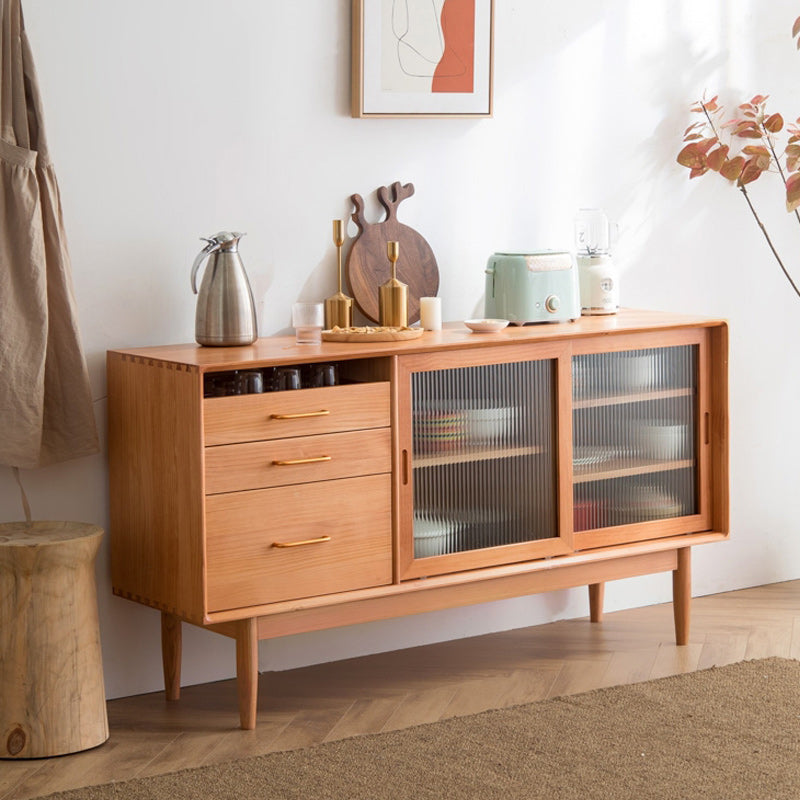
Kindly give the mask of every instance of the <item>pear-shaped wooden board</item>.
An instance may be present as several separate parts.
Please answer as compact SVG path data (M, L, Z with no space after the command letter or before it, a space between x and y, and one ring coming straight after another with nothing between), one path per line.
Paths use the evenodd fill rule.
M414 185L395 182L389 187L380 187L377 192L379 201L386 211L386 217L382 222L371 224L365 220L363 198L357 194L350 196L355 208L352 218L359 230L347 256L346 273L348 283L357 307L366 318L374 322L379 322L379 287L391 278L391 264L387 255L387 242L399 241L399 258L397 262L397 278L408 286L408 325L419 319L419 297L436 296L439 286L438 265L428 242L415 230L397 220L397 207L402 200L413 195Z

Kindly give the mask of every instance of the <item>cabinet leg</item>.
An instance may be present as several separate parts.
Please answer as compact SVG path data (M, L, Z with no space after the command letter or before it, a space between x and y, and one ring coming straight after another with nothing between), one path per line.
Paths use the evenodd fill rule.
M691 584L691 547L677 549L677 567L673 572L673 605L676 645L684 645L688 644L690 625Z
M161 611L161 635L162 657L166 699L171 701L180 699L182 639L182 621L178 616Z
M601 621L603 615L604 593L605 583L597 583L588 585L589 595L590 621L596 623Z
M240 621L236 639L237 683L241 728L248 730L254 729L256 725L258 682L258 643L256 618L251 618Z

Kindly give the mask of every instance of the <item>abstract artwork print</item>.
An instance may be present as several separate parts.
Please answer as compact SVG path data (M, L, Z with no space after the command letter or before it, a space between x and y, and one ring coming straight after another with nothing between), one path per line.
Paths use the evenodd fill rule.
M385 92L470 93L474 92L475 50L475 0L382 0L383 6L381 77L381 87Z
M352 0L352 85L351 110L354 117L383 116L476 117L492 115L493 30L494 0Z

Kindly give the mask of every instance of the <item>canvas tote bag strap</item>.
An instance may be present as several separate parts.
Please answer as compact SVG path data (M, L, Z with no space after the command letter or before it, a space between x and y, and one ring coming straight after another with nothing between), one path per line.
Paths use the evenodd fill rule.
M4 201L0 206L0 273L3 287L11 290L0 290L0 416L3 421L3 434L0 438L0 463L25 468L38 467L41 451L44 398L44 365L46 356L48 323L46 274L40 263L43 246L35 222L40 217L38 183L35 170L37 154L29 149L28 122L23 55L22 18L19 0L0 0L0 184Z
M22 68L23 60L24 37L22 13L20 0L0 0L2 10L0 40L0 137L9 144L25 149L33 149L29 130L25 76Z

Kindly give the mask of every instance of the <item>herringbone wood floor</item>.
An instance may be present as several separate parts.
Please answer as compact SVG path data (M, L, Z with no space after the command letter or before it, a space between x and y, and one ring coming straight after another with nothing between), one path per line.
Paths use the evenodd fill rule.
M260 676L258 721L256 731L239 730L235 680L184 688L180 702L166 704L163 692L109 701L110 740L94 750L58 758L26 761L0 761L0 800L20 800L75 787L173 771L202 764L306 746L354 735L390 730L459 715L608 686L634 682L743 660L773 656L800 658L800 580L693 599L690 645L678 648L674 643L671 604L610 613L598 625L579 619Z

